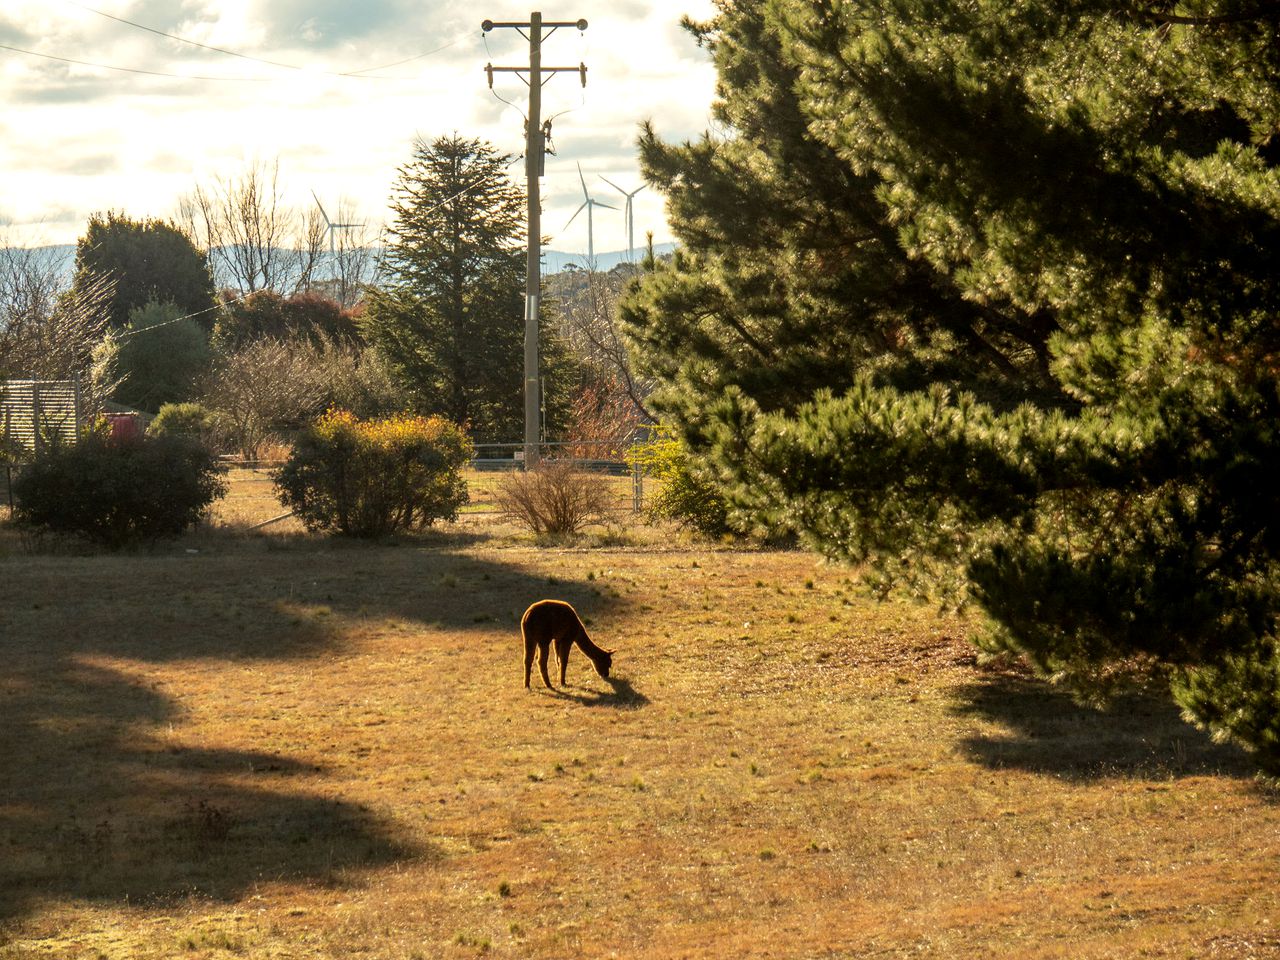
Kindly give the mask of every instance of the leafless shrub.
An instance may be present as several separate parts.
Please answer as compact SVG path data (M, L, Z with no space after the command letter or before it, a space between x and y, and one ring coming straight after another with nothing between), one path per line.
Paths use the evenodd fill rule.
M526 527L539 536L561 536L575 533L588 524L602 521L608 503L603 478L598 475L583 471L564 461L549 461L529 470L511 473L498 484L495 499L500 511L513 521Z
M566 434L567 446L562 448L566 456L579 459L620 458L645 422L644 416L629 397L624 386L616 380L602 380L585 384L573 399Z
M389 364L377 349L372 347L358 347L348 342L321 335L314 341L303 341L299 347L315 367L317 376L325 389L324 407L345 409L363 418L383 417L404 410L404 394Z
M309 354L299 342L265 338L250 343L215 360L204 391L204 404L215 414L219 432L227 444L249 460L258 459L264 444L282 430L294 428L321 412L327 388L319 376Z

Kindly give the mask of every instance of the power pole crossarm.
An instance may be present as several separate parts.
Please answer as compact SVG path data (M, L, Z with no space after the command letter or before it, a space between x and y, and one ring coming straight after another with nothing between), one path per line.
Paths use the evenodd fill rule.
M539 183L547 137L541 118L541 92L543 84L558 72L579 72L582 85L586 85L586 65L581 63L578 67L542 67L541 43L560 27L574 27L583 32L588 26L586 19L571 21L543 21L541 12L532 12L528 22L484 20L481 26L486 33L497 28L514 28L529 41L529 63L527 67L496 67L488 63L485 68L491 88L495 73L517 73L529 88L529 104L526 128L527 234L527 268L524 322L525 332L524 355L524 451L526 468L537 465L541 437L539 355L540 246L540 204Z
M526 22L504 21L497 22L485 19L481 25L483 31L488 32L496 28L514 28L522 32L526 29L532 29L535 18L542 28L549 28L553 33L555 29L563 27L574 27L581 31L587 30L588 24L587 19L579 19L575 21L542 21L540 13L534 12L531 16L531 20Z
M586 86L586 75L587 69L586 65L581 63L577 66L555 67L542 67L540 73L545 74L568 73L576 73L580 75L582 86ZM488 63L485 68L489 78L489 86L493 87L493 73L507 73L524 74L530 72L528 67L496 67ZM550 76L540 82L545 85Z

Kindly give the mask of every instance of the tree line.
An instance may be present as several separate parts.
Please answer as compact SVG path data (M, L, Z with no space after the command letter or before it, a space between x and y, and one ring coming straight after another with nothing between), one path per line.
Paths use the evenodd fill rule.
M484 141L455 135L414 143L412 159L399 170L391 200L392 222L376 251L365 235L343 231L326 240L322 212L301 213L283 204L276 168L257 164L242 174L193 191L173 220L136 220L115 211L92 216L76 248L74 276L68 289L28 251L11 248L0 254L0 375L58 378L89 367L99 395L154 414L167 406L196 403L205 409L182 414L207 425L225 447L256 459L275 436L289 433L331 406L368 416L407 413L445 416L479 442L512 442L522 436L524 196L506 172L512 160ZM553 304L543 317L544 431L547 439L575 439L600 429L601 396L614 388L603 366L570 344ZM59 342L54 352L41 345L50 338ZM632 412L623 433L640 419Z

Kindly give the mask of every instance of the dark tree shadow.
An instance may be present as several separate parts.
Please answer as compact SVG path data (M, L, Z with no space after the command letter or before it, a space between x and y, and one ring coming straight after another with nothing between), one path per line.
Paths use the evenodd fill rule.
M406 839L402 826L351 801L324 797L324 770L283 752L174 747L168 728L183 723L182 698L150 684L145 673L102 661L117 658L144 665L206 660L306 661L343 652L351 623L366 619L504 635L513 659L519 643L518 617L527 604L547 596L564 596L589 615L611 602L581 583L554 582L503 562L418 545L315 547L308 549L186 550L127 557L14 556L0 561L0 823L0 923L22 917L48 896L115 902L163 902L195 895L234 901L259 882L285 877L323 884L358 883L361 871L408 859L434 858L437 852Z
M6 685L3 728L0 732L0 851L0 922L20 916L50 894L97 901L162 902L193 895L233 901L260 879L304 877L339 886L353 879L350 872L431 853L398 837L396 828L355 803L326 799L307 790L304 783L322 770L273 752L172 747L155 734L170 722L181 720L177 703L125 675L105 668L63 663Z
M984 679L960 688L954 708L956 713L998 723L1010 729L1009 734L974 736L960 742L970 759L992 768L1012 768L1050 775L1077 782L1121 777L1163 779L1205 775L1253 778L1255 770L1244 751L1234 746L1216 743L1204 732L1183 721L1175 705L1152 696L1128 693L1100 710L1075 703L1069 695L1039 682L1005 676Z

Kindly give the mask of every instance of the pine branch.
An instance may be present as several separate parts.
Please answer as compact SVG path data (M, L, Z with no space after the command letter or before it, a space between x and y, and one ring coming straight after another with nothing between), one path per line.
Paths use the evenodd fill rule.
M1254 10L1241 13L1196 16L1180 15L1153 10L1138 11L1141 16L1159 23L1198 26L1212 26L1244 22L1264 21L1276 19L1280 21L1280 2L1264 3Z

